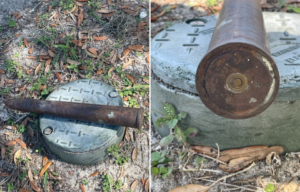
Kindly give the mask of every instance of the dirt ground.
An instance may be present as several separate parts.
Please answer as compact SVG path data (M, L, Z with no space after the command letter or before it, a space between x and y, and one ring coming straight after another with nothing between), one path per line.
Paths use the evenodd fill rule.
M223 179L215 184L209 191L266 191L270 192L277 191L300 191L300 185L298 181L300 177L300 164L299 153L291 153L278 157L273 157L272 162L267 165L266 160L255 162L255 166L245 172L237 174L233 176L221 170L216 161L200 155L191 154L189 161L187 156L181 159L179 155L188 150L174 141L165 147L158 145L162 138L152 127L151 138L151 153L167 150L165 157L172 160L165 166L168 168L173 167L171 174L164 179L160 176L151 176L151 191L168 191L176 187L189 184L198 184L208 186L212 184L219 179L228 175L228 178ZM156 0L151 2L152 11L157 5L161 5L152 13L152 17L157 15L160 17L152 19L151 26L151 36L152 38L159 32L171 25L182 22L188 19L204 16L211 14L217 14L221 7L217 2L213 8L206 5L207 0L197 1L163 0ZM289 12L294 12L287 8L287 3L296 7L300 7L296 1L261 1L263 11L280 12L278 11ZM202 162L200 171L195 163L195 158L200 158ZM164 12L165 9L169 11ZM283 3L282 7L279 6Z
M149 12L149 2L145 1L109 0L92 0L88 2L67 0L50 0L46 1L36 0L0 0L0 142L1 149L0 172L0 191L134 191L149 191L149 82ZM55 89L60 85L79 79L86 79L84 78L100 80L116 88L123 98L124 106L129 107L141 107L145 110L143 128L139 130L131 128L126 129L125 137L119 146L118 154L129 159L123 166L116 163L116 159L112 154L104 161L94 165L86 166L75 165L64 162L51 152L39 130L39 120L37 115L19 112L9 109L4 105L4 101L9 98L25 98L44 99ZM46 156L52 163L44 175L39 177ZM105 176L109 177L109 188L104 190L104 185L108 180ZM25 143L21 144L14 142L19 139ZM27 149L22 148L25 144Z

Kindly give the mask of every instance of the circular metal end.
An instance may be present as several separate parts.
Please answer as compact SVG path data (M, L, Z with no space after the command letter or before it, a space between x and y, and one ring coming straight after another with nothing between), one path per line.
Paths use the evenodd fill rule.
M137 128L140 129L141 129L143 124L144 112L143 108L139 108L138 112L136 113L138 113L137 118Z
M53 131L54 130L50 127L48 127L44 129L43 132L44 135L50 135Z
M230 75L229 75L226 81L226 85L228 89L234 93L240 93L244 91L248 88L248 81L246 76L240 73L234 73Z
M265 110L274 100L277 94L279 87L279 74L276 65L270 56L256 47L248 44L238 43L232 43L220 46L208 52L206 56L202 60L198 68L196 76L196 84L197 90L202 101L207 107L215 113L226 118L237 119L245 119L259 114Z

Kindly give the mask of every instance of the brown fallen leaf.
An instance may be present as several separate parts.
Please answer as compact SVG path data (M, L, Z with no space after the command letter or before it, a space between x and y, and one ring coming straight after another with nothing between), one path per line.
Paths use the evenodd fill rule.
M91 177L96 176L100 173L97 171L95 172L88 177Z
M80 189L81 187L82 192L85 192L85 189L83 184L80 184Z
M38 58L35 56L29 56L25 57L28 59L32 59L36 60Z
M133 50L139 51L143 51L144 45L134 45L129 47L128 48L128 49Z
M162 12L157 15L151 17L151 21L156 21L157 19L165 14L165 9L163 9Z
M136 160L137 156L137 149L138 151L137 147L135 147L132 153L132 161L134 162Z
M108 36L98 36L97 38L97 35L94 39L94 41L99 41L108 39Z
M123 57L127 56L130 52L130 48L129 50L128 48L124 50L123 53Z
M218 151L215 149L211 147L207 146L200 145L198 146L191 146L191 149L198 153L204 154L209 156L212 157L217 157Z
M56 77L58 80L58 82L61 82L61 74L60 73L56 73Z
M7 125L2 127L5 129L14 130L16 130L18 129L14 126L10 125Z
M105 13L105 14L113 12L112 10L105 9L101 9L97 11L100 13Z
M49 65L51 63L52 59L48 59L45 64L45 66Z
M29 45L27 38L24 37L24 44L27 48Z
M46 165L48 161L48 157L46 155L43 159L42 165L45 166Z
M19 192L31 192L23 188L19 188L18 191Z
M34 137L34 132L31 126L28 126L28 134L32 137Z
M51 166L52 162L53 161L49 161L43 168L41 171L39 176L41 177L47 169Z
M30 181L33 181L33 175L31 169L29 169L28 172L28 177Z
M161 5L156 5L155 7L151 9L151 13L152 13L157 10L160 6Z
M127 101L128 100L128 96L127 96L123 98L123 101Z
M102 74L103 70L101 69L102 70L97 70L97 73L95 74L99 75Z
M28 52L30 54L34 53L33 52L33 48L30 48Z
M21 156L22 152L20 148L14 155L14 161L16 165L18 164L17 160L19 160L17 159Z
M94 48L90 48L88 49L92 54L97 55L98 55L98 53L96 49Z
M115 67L111 67L108 72L109 73L113 72L114 68Z
M6 74L6 71L5 71L1 69L0 70L1 75L2 74Z
M135 82L133 77L128 74L126 74L126 76L135 86Z
M149 79L142 78L144 79L142 80L148 84L150 83Z
M115 11L105 14L102 14L102 17L105 18L113 16L113 15Z
M7 79L6 84L12 84L16 82L13 80L8 80Z
M76 2L76 6L77 5L82 7L84 5L82 3Z
M16 144L16 141L11 141L6 144L7 146L11 146Z
M15 36L18 37L22 35L20 33L16 33Z
M146 182L144 187L146 192L150 191L149 190L149 177L146 181Z
M86 2L90 0L88 0L76 0L79 2Z
M60 13L56 13L53 18L55 19L58 18L59 14Z
M84 16L83 15L83 9L79 8L80 14L79 12L78 19L78 27L82 24Z
M26 144L20 139L16 138L14 140L21 145L22 148L26 150L27 148Z
M255 161L255 157L241 157L239 158L238 158L230 160L228 164L227 165L221 164L219 166L223 171L228 172L236 172L244 168L253 162L254 159Z
M123 165L121 169L120 177L123 177L124 176L124 172L125 172Z
M40 192L41 190L35 183L34 181L30 181L30 184L32 188L35 192Z
M39 72L42 66L41 62L36 68L35 70L35 74L36 76Z
M124 69L128 67L130 64L131 66L134 60L130 58L129 57L129 61L123 64L122 68Z
M32 160L32 159L31 155L26 153L26 157L30 160Z
M21 12L17 12L16 16L15 14L16 19L19 19L23 16L19 13Z
M210 188L209 186L205 186L196 184L189 184L187 185L182 186L178 187L177 187L168 191L169 192L205 192L209 190Z
M5 172L1 172L0 175L0 176L4 177L8 177L9 175L9 174Z
M134 191L134 190L137 186L138 184L138 180L135 180L131 185L131 190Z
M142 178L141 180L144 187L146 180Z
M76 65L80 65L81 63L77 61L69 59L67 59L67 62L70 64Z
M3 145L1 148L1 159L4 160L5 156L6 149Z
M48 50L48 55L49 53L50 57L54 57L55 55L53 51L49 49Z

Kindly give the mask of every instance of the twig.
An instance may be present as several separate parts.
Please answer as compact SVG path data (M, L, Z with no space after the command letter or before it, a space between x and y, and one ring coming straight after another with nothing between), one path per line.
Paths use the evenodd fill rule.
M17 166L12 173L7 177L5 178L1 181L0 180L0 185L2 185L6 183L13 175L17 169Z
M219 159L220 151L218 143L216 143L217 148L218 152L216 160L217 159Z
M229 184L224 182L220 182L220 184L228 186L235 187L246 190L253 191L255 192L256 190L257 189L253 189L242 186L231 184ZM205 179L204 177L203 179L199 178L202 180L210 182L215 182L213 180ZM258 190L263 190L261 188L253 186L254 187L260 189Z
M191 171L192 172L197 171L212 172L218 173L222 173L222 171L209 169L185 169L183 166L182 170L183 172L187 172Z
M27 113L25 114L17 120L14 122L17 123L29 115L31 113Z
M204 154L197 154L207 158L215 161L222 164L226 165L228 164L224 162L217 159Z
M237 175L237 174L245 172L249 170L256 165L254 162L250 165L250 166L245 169L238 172L227 175L223 177L222 177L214 182L214 183L209 186L211 188L212 187L222 180L226 179L233 176Z

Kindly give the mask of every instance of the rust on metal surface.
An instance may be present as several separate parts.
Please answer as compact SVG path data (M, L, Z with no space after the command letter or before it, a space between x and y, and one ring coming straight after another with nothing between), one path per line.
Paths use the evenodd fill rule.
M279 75L277 67L275 63L271 57L260 4L260 0L225 0L216 25L213 36L206 54L203 58L198 67L196 75L196 84L197 90L202 101L207 107L215 113L226 118L237 119L245 119L259 114L268 108L274 100L277 94L279 87Z
M129 127L137 128L141 128L143 121L143 108L131 108L116 106L99 105L93 104L79 103L56 101L35 100L31 99L9 99L5 101L5 105L13 109L25 112L30 112L40 114L50 115L52 116L71 119L91 122L108 124Z

